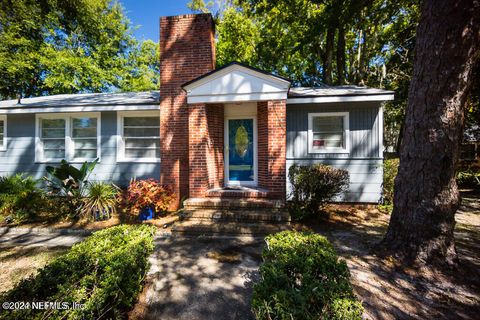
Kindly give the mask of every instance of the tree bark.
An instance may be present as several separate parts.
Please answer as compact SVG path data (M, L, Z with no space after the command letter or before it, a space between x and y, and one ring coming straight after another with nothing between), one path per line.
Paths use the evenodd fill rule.
M332 63L333 59L334 41L335 30L333 27L329 27L327 31L326 40L326 44L324 61L323 70L323 79L324 83L329 85L332 84Z
M339 26L338 30L337 49L337 73L338 83L341 85L345 84L345 52L346 48L345 39L345 31L343 26Z
M367 47L367 30L363 30L363 32L361 32L361 38L360 38L362 41L361 46L359 43L358 62L357 84L362 85L364 85L365 81L364 80L366 72Z
M457 256L453 234L455 222L454 216L459 204L459 192L456 184L455 177L464 118L464 106L471 84L471 75L474 63L479 58L480 44L480 0L462 0L458 1L438 0L424 0L421 9L421 17L417 32L413 77L409 88L408 103L402 141L400 149L400 168L395 182L394 207L387 233L382 243L386 251L406 260L426 264L456 265Z

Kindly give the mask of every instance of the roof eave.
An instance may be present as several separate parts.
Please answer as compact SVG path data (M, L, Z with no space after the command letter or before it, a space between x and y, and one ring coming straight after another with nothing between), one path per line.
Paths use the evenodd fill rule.
M379 94L357 95L330 95L324 96L302 97L289 97L287 100L287 104L305 104L324 103L347 102L378 102L389 101L394 100L394 94L393 93L389 94Z

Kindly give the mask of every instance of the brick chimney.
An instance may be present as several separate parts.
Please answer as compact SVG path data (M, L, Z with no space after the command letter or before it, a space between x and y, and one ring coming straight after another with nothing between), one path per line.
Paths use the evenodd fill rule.
M189 114L186 99L186 94L181 87L181 85L204 74L213 70L215 65L214 24L211 14L192 14L178 16L160 17L160 126L161 175L160 179L162 184L170 186L175 194L176 198L170 209L174 210L178 209L181 199L189 196Z

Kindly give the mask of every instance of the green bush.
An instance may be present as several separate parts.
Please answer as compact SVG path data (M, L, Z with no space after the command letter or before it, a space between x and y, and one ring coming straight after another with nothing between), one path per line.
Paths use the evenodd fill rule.
M126 318L126 313L134 304L138 295L142 288L145 275L148 269L148 257L153 250L153 238L155 227L146 225L134 226L121 225L96 232L85 240L73 246L69 252L53 261L39 272L37 276L24 280L16 287L0 297L0 301L51 301L77 303L84 304L84 308L75 310L26 310L6 311L0 312L0 319L97 319L101 318L110 319Z
M478 168L474 168L473 166L469 166L463 168L459 170L456 177L457 183L460 187L469 188L480 188L480 172Z
M17 175L5 177L0 177L0 214L7 216L11 216L14 220L19 221L27 220L35 217L44 207L46 203L44 191L37 187L38 181L30 177L26 177L21 174L17 174Z
M346 190L349 185L349 176L348 171L321 164L316 164L309 166L302 166L294 164L289 169L288 177L292 188L291 193L290 210L293 218L297 220L301 219L308 215L317 213L321 206Z
M317 234L286 231L266 237L267 245L263 252L264 263L260 267L261 281L253 287L252 309L257 319L287 320L318 319L360 319L363 312L363 306L356 299L349 281L350 274L345 261L339 260L335 251L326 238Z
M391 212L393 208L394 186L394 181L396 176L398 172L399 161L398 157L393 159L386 160L384 161L383 184L383 203L382 207L387 211Z

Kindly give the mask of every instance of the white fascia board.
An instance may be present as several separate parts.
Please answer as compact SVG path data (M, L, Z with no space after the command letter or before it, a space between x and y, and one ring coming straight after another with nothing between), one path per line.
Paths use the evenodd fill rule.
M259 78L260 80L267 81L279 84L284 84L287 91L290 86L290 81L271 75L266 74L247 68L243 66L234 64L222 70L215 72L210 75L196 81L183 87L187 93L194 89L214 80L219 78L227 74L237 70L248 74L255 77Z
M390 101L394 99L394 94L384 94L380 95L369 95L347 96L330 96L320 97L298 98L287 98L287 104L306 104L321 103L344 102L357 102L380 101Z
M159 110L161 106L157 105L104 105L100 106L82 106L60 107L16 107L9 109L0 109L0 114L20 114L43 113L56 113L63 112L61 113L78 112L90 112L113 111L128 111L151 110Z
M202 103L221 103L238 102L253 101L276 100L287 100L287 92L286 92L260 93L234 94L220 95L214 95L192 96L187 96L187 101L189 104Z

